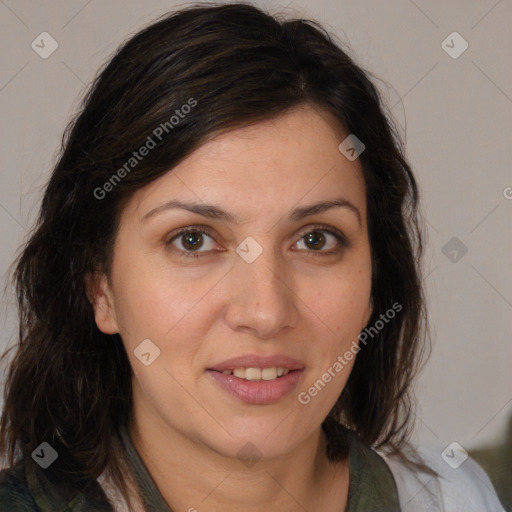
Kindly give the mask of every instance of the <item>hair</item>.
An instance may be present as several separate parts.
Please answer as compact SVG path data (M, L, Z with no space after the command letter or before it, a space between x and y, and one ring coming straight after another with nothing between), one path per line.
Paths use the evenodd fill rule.
M46 187L36 223L14 264L13 277L19 312L19 335L14 356L8 367L0 429L0 451L8 454L9 465L26 458L44 440L69 454L63 469L65 476L78 482L95 480L106 468L126 497L119 446L110 440L119 438L119 429L129 421L132 410L132 370L120 336L103 334L95 324L93 309L87 295L86 276L98 271L109 275L120 214L131 194L169 171L215 134L271 119L303 104L332 114L346 133L355 134L367 147L359 157L365 179L372 264L371 301L374 309L367 326L373 325L395 302L403 309L359 353L345 387L323 425L328 441L327 455L337 461L345 451L340 428L351 428L365 444L400 454L411 433L414 416L411 383L420 368L427 341L426 316L420 274L420 260L423 249L417 186L395 125L367 71L358 66L350 53L314 20L277 18L247 3L215 4L199 4L165 15L125 42L97 75L82 102L80 111L65 129L60 154ZM128 169L126 163L150 137L157 145ZM192 107L175 123L176 110L188 104Z

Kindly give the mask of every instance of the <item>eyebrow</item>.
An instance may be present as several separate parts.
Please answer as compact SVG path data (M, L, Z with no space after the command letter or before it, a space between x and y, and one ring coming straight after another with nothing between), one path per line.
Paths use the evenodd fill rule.
M175 200L171 200L153 209L143 216L141 222L146 222L149 218L166 211L174 209L183 209L203 216L207 218L219 220L232 223L240 223L240 220L232 214L216 206L203 203L194 203ZM357 216L360 227L361 225L361 215L358 208L345 198L336 198L336 199L318 202L308 205L299 207L292 210L288 216L289 220L295 222L303 219L309 216L323 212L333 208L340 207L347 208Z

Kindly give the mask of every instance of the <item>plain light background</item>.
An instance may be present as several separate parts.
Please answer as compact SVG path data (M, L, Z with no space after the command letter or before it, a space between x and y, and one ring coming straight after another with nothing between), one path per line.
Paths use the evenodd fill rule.
M512 258L512 137L512 2L505 0L456 1L368 0L320 0L314 1L254 2L275 12L317 20L351 47L360 65L383 80L377 82L406 140L407 154L420 184L429 239L425 262L425 284L427 289L434 347L428 364L417 383L418 399L416 441L445 446L455 440L467 449L498 443L504 436L512 407ZM56 0L49 2L21 0L0 0L0 107L1 111L0 230L0 271L3 277L37 215L41 192L58 154L63 130L77 108L87 85L120 43L165 12L189 3L155 0ZM17 326L12 291L2 298L0 350L15 342ZM59 43L56 51L44 60L30 45L46 31ZM455 59L444 48L457 55L467 41L468 49Z

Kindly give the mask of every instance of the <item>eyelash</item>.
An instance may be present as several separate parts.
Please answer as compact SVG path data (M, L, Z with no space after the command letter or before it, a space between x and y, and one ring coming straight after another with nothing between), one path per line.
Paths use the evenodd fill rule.
M325 232L335 237L340 245L338 248L327 251L306 251L315 256L329 256L338 253L344 248L348 247L348 241L343 233L329 226L321 225L315 225L300 234L301 239L306 235L313 232ZM174 233L170 239L166 242L166 246L171 246L172 242L181 236L188 233L202 233L214 238L209 229L202 226L187 226ZM190 257L195 258L207 256L209 251L196 252L194 251L184 251L180 249L174 249L186 257Z

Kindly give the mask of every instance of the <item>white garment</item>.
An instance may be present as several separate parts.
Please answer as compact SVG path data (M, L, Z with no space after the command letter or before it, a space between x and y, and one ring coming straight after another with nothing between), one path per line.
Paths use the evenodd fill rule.
M428 466L439 474L439 478L422 472L415 473L396 458L387 456L378 451L388 465L393 474L397 486L402 512L506 512L499 500L492 484L487 475L479 465L472 459L468 457L456 470L449 466L441 457L442 448L431 447L418 450L419 455Z

